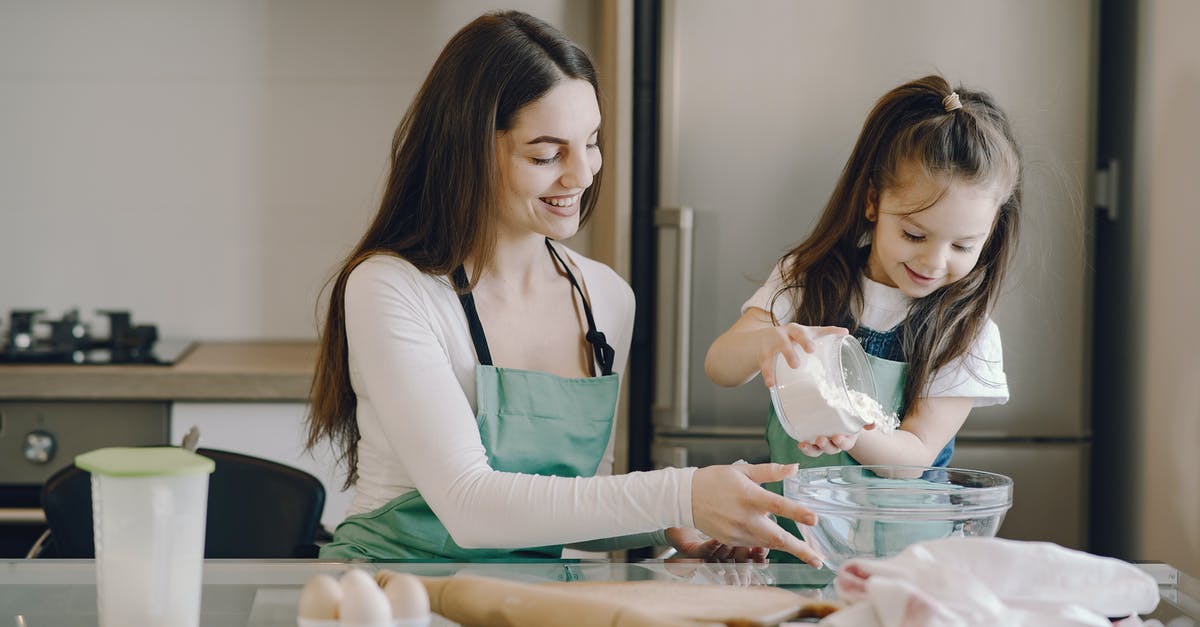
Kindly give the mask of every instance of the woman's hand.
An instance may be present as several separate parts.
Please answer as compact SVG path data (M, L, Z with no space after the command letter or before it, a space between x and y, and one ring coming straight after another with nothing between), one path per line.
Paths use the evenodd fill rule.
M820 555L805 542L783 529L771 518L772 514L785 517L807 525L815 524L817 517L813 512L784 497L764 489L759 483L779 481L795 474L797 466L768 463L712 466L697 469L692 482L692 507L694 524L699 530L726 545L783 550L818 568L823 563Z
M798 442L798 448L805 455L809 457L815 457L825 454L835 454L841 451L849 451L856 444L861 431L851 433L820 436L814 440ZM874 429L876 425L871 423L864 426L863 430Z
M801 358L795 347L799 346L804 352L811 353L815 350L813 339L827 334L838 335L847 335L849 330L837 326L814 327L791 323L785 325L768 327L759 330L755 335L755 339L758 344L758 362L764 385L769 388L775 385L775 367L777 355L783 355L786 362L793 369L801 367Z
M764 547L754 547L730 546L706 535L696 529L688 527L671 527L666 530L666 538L676 551L676 557L683 558L696 558L714 562L765 562L769 551Z

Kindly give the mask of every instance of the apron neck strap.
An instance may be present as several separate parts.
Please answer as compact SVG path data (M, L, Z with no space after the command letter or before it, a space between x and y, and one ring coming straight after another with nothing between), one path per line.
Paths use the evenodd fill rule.
M571 284L579 295L583 306L588 326L588 331L585 339L592 345L596 360L600 367L602 375L611 375L616 351L607 343L605 335L597 329L589 302L576 279L566 263L553 246L550 239L546 238L545 243L548 250L561 266Z
M597 330L591 307L578 282L563 259L547 237L545 241L546 247L565 273L572 286L580 296L588 326L586 340L591 345L602 375L611 375L616 352L607 342L604 333ZM485 334L471 292L465 291L468 286L468 281L464 267L460 265L454 271L452 276L455 287L460 290L459 299L465 312L471 336L479 363L486 366L493 365Z
M472 293L464 290L468 287L468 280L464 268L461 264L455 270L452 276L456 288L460 290L459 298L467 318L469 329L479 363L486 366L493 365L485 334L477 312Z

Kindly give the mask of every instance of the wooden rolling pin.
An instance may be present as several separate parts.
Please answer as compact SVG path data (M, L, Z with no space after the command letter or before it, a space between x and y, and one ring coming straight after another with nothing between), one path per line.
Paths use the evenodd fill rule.
M462 625L474 627L529 627L571 625L582 627L630 627L769 626L801 616L819 616L838 609L824 601L815 601L786 590L764 586L746 587L661 581L605 582L522 583L480 576L459 575L450 577L418 577L428 592L431 611ZM375 575L380 584L385 584L392 571L382 570Z

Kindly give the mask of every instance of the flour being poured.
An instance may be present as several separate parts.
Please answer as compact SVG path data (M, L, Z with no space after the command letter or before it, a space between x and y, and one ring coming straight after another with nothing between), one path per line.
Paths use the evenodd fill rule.
M865 425L873 424L883 433L889 433L899 425L899 419L895 414L888 412L871 396L860 391L844 389L841 380L832 376L820 359L806 358L799 369L791 369L780 355L777 364L777 384L772 393L781 422L790 436L798 441L814 441L817 437L859 432Z

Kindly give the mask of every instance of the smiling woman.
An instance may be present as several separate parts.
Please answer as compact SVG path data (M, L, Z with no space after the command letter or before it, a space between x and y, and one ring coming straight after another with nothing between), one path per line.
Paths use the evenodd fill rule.
M335 277L322 339L309 419L309 447L328 437L341 452L355 496L350 513L320 555L340 559L455 559L560 556L563 545L608 550L668 543L686 556L761 560L764 547L779 548L815 564L820 561L804 542L782 531L767 513L812 520L812 513L757 485L793 474L795 468L771 464L669 469L611 477L618 388L631 341L634 307L631 288L611 269L559 244L585 224L595 203L601 163L598 135L602 120L593 65L581 49L545 22L516 11L483 15L454 35L436 62L394 136L392 169L376 219Z
M497 241L524 241L533 243L535 261L541 259L542 272L526 273L516 294L509 282L479 281L471 295L480 310L491 312L492 326L514 331L491 340L492 353L512 356L511 366L575 377L592 376L588 346L578 331L589 328L580 306L588 307L582 292L578 304L572 293L572 283L563 281L558 267L544 263L548 260L538 240L561 240L575 235L581 224L582 198L592 187L602 163L597 139L600 123L600 111L595 89L587 80L567 78L554 85L543 96L520 109L511 128L497 132L495 141L500 182L500 204L496 222ZM576 351L555 351L554 346L578 346ZM532 318L526 303L540 304ZM515 295L523 302L512 302ZM476 267L474 258L467 264Z
M586 80L568 79L560 82L541 98L522 109L512 129L497 133L496 152L502 186L502 208L497 227L508 232L543 231L552 239L560 240L573 235L580 227L580 200L593 183L601 167L601 153L597 142L601 115L594 87Z

